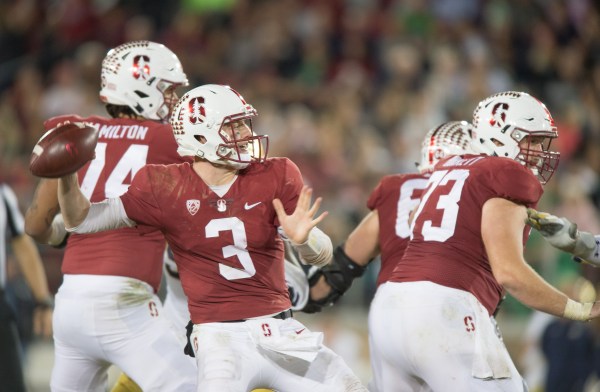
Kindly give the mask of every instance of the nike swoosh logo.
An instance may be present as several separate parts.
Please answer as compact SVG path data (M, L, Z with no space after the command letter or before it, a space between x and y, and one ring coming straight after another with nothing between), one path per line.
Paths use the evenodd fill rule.
M296 334L300 334L306 329L304 328L296 331L295 332Z
M246 210L249 210L257 206L263 202L259 202L252 204L248 204L248 202L246 202L244 206L245 211Z

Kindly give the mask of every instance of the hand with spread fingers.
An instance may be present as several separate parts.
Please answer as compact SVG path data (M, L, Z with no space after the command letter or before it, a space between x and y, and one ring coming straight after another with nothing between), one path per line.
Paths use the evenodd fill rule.
M600 266L600 260L598 257L598 239L588 232L578 230L577 224L570 222L566 217L559 217L545 212L541 212L531 208L527 208L527 224L540 232L549 243L556 248L574 255L576 261L583 261L596 266Z
M285 212L282 202L278 199L273 199L273 205L277 214L280 224L286 236L295 244L300 244L306 242L312 229L318 224L327 216L328 212L323 212L315 218L315 216L323 200L319 196L311 206L312 188L305 186L301 190L295 211L289 215Z

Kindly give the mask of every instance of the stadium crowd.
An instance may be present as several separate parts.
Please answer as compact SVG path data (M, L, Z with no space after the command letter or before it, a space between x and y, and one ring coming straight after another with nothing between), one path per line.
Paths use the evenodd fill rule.
M556 147L562 154L557 176L548 184L539 208L572 218L580 228L595 233L600 232L600 9L592 0L456 0L376 0L256 0L108 1L68 0L53 2L34 0L12 0L0 4L0 180L12 185L24 209L30 203L37 180L28 172L29 153L41 134L43 119L67 113L106 115L98 99L99 67L107 50L124 42L145 39L165 44L179 56L192 86L211 83L234 85L257 108L256 131L270 135L269 156L289 156L301 169L305 179L324 200L322 208L331 214L320 226L337 245L367 212L366 199L383 174L413 171L422 137L429 128L446 121L470 119L477 102L496 91L527 91L545 103L555 118L560 135ZM600 271L574 264L568 256L548 248L536 234L531 236L528 259L549 282L571 287L581 275L596 285L600 282ZM340 305L344 308L368 306L374 289L373 279L360 283ZM60 285L60 251L40 246L53 291ZM511 319L529 320L530 312L509 299L504 310ZM525 352L520 366L526 369L533 357ZM531 340L535 343L540 331Z

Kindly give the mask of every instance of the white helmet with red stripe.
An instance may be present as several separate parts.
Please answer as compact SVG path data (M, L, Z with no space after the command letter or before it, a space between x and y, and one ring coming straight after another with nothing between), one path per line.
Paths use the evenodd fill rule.
M421 173L432 171L439 160L452 155L459 155L466 154L471 152L470 147L472 130L473 128L471 124L465 121L454 121L444 123L428 131L422 143L421 154L421 163L416 165Z
M549 150L552 139L558 137L557 129L550 113L544 104L537 99L524 92L507 91L495 94L481 101L476 108L473 116L474 136L472 142L473 151L487 155L505 157L516 160L531 170L543 185L549 180L558 165L560 154ZM526 137L527 145L521 143ZM530 143L533 137L536 143ZM541 144L541 148L537 147Z
M262 162L266 159L268 148L268 135L255 135L252 131L252 124L251 119L257 115L257 111L236 91L229 86L209 84L201 86L191 90L183 96L175 106L170 122L173 128L175 138L179 146L178 151L181 156L196 156L216 164L221 164L233 167L238 169L246 167L250 162ZM243 137L232 128L242 121L249 130Z
M176 100L175 94L166 92L170 87L186 86L188 81L177 56L164 45L148 41L135 41L123 44L110 50L102 62L100 99L105 103L129 107L137 114L145 118L154 120L167 121Z

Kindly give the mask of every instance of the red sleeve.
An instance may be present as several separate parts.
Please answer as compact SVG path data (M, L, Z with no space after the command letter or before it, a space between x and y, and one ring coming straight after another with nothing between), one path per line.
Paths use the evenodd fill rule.
M380 200L384 183L385 178L383 178L369 196L367 203L367 207L371 210L375 210L380 202Z
M480 183L489 184L492 197L500 197L528 207L534 207L539 200L543 192L543 188L531 171L517 162L507 159L499 159L492 165L488 166L488 170L484 172L485 179Z
M154 165L146 165L138 171L126 193L121 196L121 200L124 206L127 216L139 225L151 226L155 229L161 227L161 209L153 191L152 180L157 176L154 172L158 166Z
M281 201L287 214L292 214L295 210L299 195L304 184L301 173L297 165L285 157L282 161L283 170L279 195ZM279 223L276 218L276 224L278 227Z

